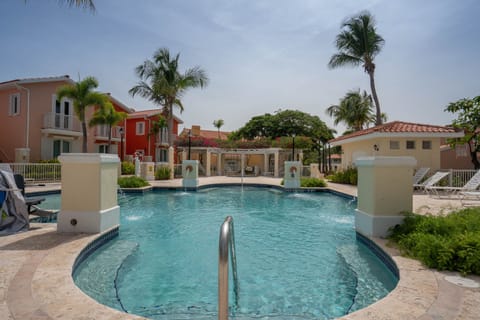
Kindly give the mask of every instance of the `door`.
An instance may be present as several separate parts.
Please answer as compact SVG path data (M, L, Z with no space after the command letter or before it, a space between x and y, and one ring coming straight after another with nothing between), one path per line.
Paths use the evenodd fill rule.
M64 99L63 98L60 102L58 99L55 99L54 113L55 119L55 128L59 129L70 130L72 129L72 105L70 100Z
M53 143L53 158L57 158L61 153L70 153L71 147L71 143L70 141L60 140L54 140Z

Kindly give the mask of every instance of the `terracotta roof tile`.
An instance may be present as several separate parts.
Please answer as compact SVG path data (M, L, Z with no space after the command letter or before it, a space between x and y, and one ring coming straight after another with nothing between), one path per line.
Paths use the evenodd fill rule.
M355 132L342 136L336 138L329 141L331 143L358 137L375 133L437 133L441 134L442 133L448 134L456 132L454 128L445 126L432 125L426 124L413 123L398 121L394 121L388 123Z

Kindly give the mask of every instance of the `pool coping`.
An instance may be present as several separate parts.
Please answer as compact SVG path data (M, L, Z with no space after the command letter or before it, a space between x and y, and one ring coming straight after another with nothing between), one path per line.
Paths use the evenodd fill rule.
M72 274L74 265L81 251L106 234L64 234L56 232L56 224L33 224L30 231L16 235L0 238L0 248L7 259L0 262L0 271L7 271L0 273L0 315L6 315L8 319L40 319L55 319L59 318L78 319L147 319L142 317L124 313L101 304L84 294L73 282ZM480 289L465 289L443 281L444 274L423 266L417 261L403 257L393 248L388 247L385 239L367 237L388 254L398 267L400 278L396 288L384 298L365 308L337 319L452 319L460 315L466 315L465 319L475 319L479 310ZM9 256L14 263L8 264Z

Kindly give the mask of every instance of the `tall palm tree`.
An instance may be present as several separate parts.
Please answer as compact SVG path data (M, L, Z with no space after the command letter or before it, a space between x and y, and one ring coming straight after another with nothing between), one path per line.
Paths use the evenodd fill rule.
M349 91L340 101L340 105L333 105L327 108L326 112L329 116L334 118L334 125L338 125L338 123L342 122L346 124L348 128L354 131L358 131L363 129L371 123L374 123L376 119L373 112L371 95L370 97L365 90L361 95L359 90L357 91Z
M63 98L69 98L73 100L74 111L81 122L82 126L83 139L82 152L87 153L87 129L85 112L88 107L95 106L103 107L105 103L106 99L105 95L101 93L92 90L98 87L98 81L93 77L88 77L83 80L78 82L74 85L64 85L57 90L57 99L60 100Z
M224 121L223 119L213 120L213 124L218 130L218 139L220 139L220 128L224 125Z
M117 112L114 108L111 102L107 100L104 104L103 108L99 108L93 115L89 123L90 127L97 125L107 125L108 135L108 144L106 149L106 153L109 153L110 149L111 142L112 136L112 127L124 120L128 115L124 112Z
M132 96L139 95L152 101L153 102L162 106L167 115L169 135L169 145L173 145L173 111L174 107L178 107L182 113L184 108L180 99L187 90L191 88L204 87L208 84L208 78L204 70L197 66L186 70L183 74L179 72L179 54L171 57L168 48L161 48L154 53L153 60L146 60L143 64L136 67L135 72L141 80L138 84L128 91Z
M375 86L375 81L374 77L375 67L374 59L381 50L385 41L381 36L377 34L374 18L367 10L345 21L342 25L343 30L336 36L336 46L339 52L333 55L330 60L328 66L332 68L348 65L357 66L362 65L365 72L369 74L371 91L376 109L376 125L382 124L382 114Z

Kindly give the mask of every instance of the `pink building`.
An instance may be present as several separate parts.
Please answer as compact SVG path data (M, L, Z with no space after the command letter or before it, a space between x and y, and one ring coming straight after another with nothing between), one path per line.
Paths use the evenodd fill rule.
M19 79L0 83L0 162L33 162L54 159L62 153L81 152L82 148L82 137L81 126L73 110L73 102L68 99L56 100L56 91L61 86L76 83L67 76L60 76L58 77ZM97 126L88 129L88 152L104 152L108 141L108 134L106 126ZM121 128L126 126L126 120L117 127L112 130L112 146L109 153L120 153L121 134ZM133 111L110 95L110 99L116 110L129 113ZM94 112L94 108L90 108L87 112L87 121Z

